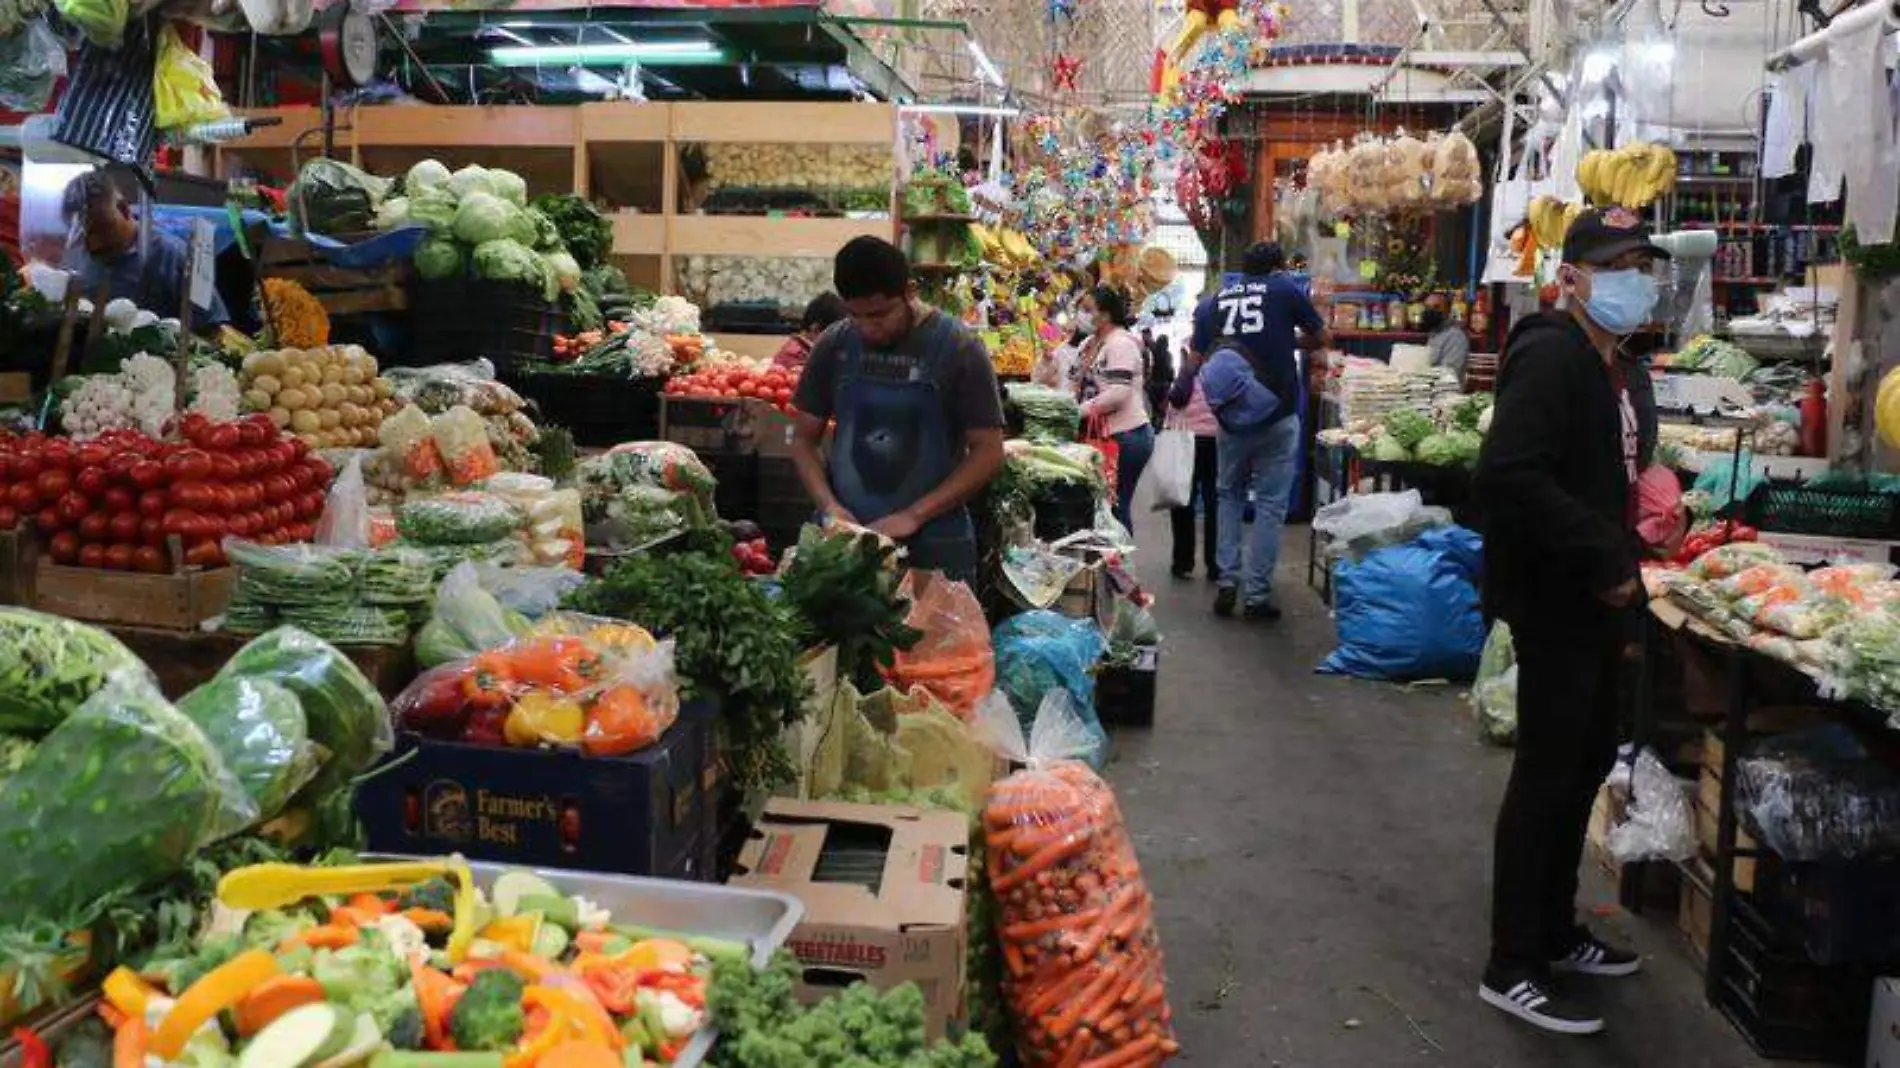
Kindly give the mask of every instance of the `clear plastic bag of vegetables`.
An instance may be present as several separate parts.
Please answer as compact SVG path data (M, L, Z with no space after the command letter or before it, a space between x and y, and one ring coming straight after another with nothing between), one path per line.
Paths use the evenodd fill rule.
M392 702L391 708L403 728L426 736L494 746L579 748L592 756L609 757L632 753L653 744L678 718L679 701L672 642L656 642L645 630L615 621L589 620L565 634L567 620L550 617L554 624L511 643L426 672Z
M364 554L359 571L359 597L364 604L407 608L432 602L436 592L435 568L432 560L425 552L406 546L388 545Z
M226 557L240 569L236 589L253 602L276 607L344 606L356 600L357 569L364 555L360 550L309 544L267 545L229 536L222 542Z
M1094 741L1079 757L1098 769L1106 763L1109 740L1094 711L1094 667L1108 646L1099 626L1091 619L1076 619L1048 610L1031 610L1006 619L996 627L992 635L995 654L997 690L1007 696L1024 720L1037 715L1051 692L1065 692L1071 703L1071 714L1081 721Z
M431 433L449 481L458 486L467 486L496 475L501 469L482 417L469 407L458 404L431 420Z
M107 679L125 672L150 672L144 663L111 634L94 626L25 608L0 606L0 732L34 737L54 729L106 683Z
M365 771L393 745L393 734L383 698L358 667L333 646L296 626L281 626L247 643L219 673L218 678L268 678L295 693L301 703L312 740L330 751L330 757L310 787L324 795Z
M357 451L352 453L326 495L324 508L316 526L314 542L319 545L361 550L370 544L369 503L362 467L363 452Z
M492 542L508 537L524 528L525 517L521 511L497 495L475 492L461 492L407 502L397 511L397 530L405 541L421 545L471 545Z
M254 822L258 808L202 729L162 697L148 676L136 672L117 674L39 743L24 765L0 787L0 846L7 860L0 868L0 925L35 919L59 920L78 915L104 897L160 879L177 870L199 848Z
M528 633L530 627L526 617L505 607L482 583L474 563L464 562L452 568L437 587L433 614L416 635L416 655L421 666L433 667L472 657L483 651L508 645Z
M1733 542L1709 550L1690 564L1686 571L1694 578L1715 580L1723 579L1756 565L1785 563L1783 557L1773 547L1756 542Z
M1028 1068L1086 1064L1151 1065L1179 1051L1172 1029L1162 950L1153 922L1153 904L1114 794L1104 781L1078 759L1093 744L1092 731L1077 717L1064 692L1055 691L1045 700L1027 737L1007 699L996 695L983 703L979 718L1000 755L1025 767L990 787L983 813L989 884L1000 912L999 927L1006 963L1002 990L1015 1018L1022 1062Z
M176 704L177 709L202 729L256 806L258 820L269 820L281 812L294 794L315 776L321 765L321 754L310 740L307 720L298 697L285 687L267 678L215 678L185 695Z
M897 651L894 665L883 673L892 686L905 692L920 687L942 701L960 718L970 720L979 702L989 693L995 681L996 665L985 615L979 601L967 585L927 572L911 571L905 576L898 597L909 599L912 606L905 623L923 634L910 649Z

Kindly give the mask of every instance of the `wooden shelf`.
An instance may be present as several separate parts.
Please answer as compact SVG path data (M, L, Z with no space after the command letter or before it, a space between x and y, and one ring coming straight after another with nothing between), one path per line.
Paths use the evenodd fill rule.
M893 234L890 219L856 220L842 218L687 215L672 216L668 224L668 245L671 255L730 255L764 257L830 257L849 240L866 235L892 240Z
M980 221L978 216L971 214L933 214L929 215L912 215L902 217L901 222L906 225L923 224L971 224Z
M663 103L602 102L579 105L579 139L587 145L630 143L663 143L668 140L672 127L672 105Z
M662 214L621 211L610 215L613 232L613 254L618 255L662 255L667 249L668 221Z
M684 102L671 105L671 140L677 142L864 144L894 145L896 137L896 108L881 103L818 103Z
M504 151L537 148L575 151L579 132L579 114L576 108L520 106L378 106L357 108L349 117L354 144L360 148L375 147L427 148L434 147L493 147Z

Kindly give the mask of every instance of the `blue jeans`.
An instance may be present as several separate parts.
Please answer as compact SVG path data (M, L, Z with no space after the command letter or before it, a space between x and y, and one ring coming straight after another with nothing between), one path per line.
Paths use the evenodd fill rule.
M1289 416L1261 429L1231 433L1223 430L1218 438L1219 494L1218 565L1222 587L1240 585L1243 576L1241 549L1245 513L1251 491L1255 515L1244 580L1244 600L1248 605L1270 601L1283 524L1296 472L1301 420Z
M1118 471L1114 512L1116 519L1133 535L1131 504L1140 479L1153 454L1155 442L1155 433L1151 425L1145 425L1112 436L1119 446Z

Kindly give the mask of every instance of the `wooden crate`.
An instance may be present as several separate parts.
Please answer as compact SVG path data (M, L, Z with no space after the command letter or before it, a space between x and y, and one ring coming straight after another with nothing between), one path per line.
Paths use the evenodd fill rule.
M1708 889L1713 883L1713 872L1706 863L1698 859L1692 862L1694 878L1684 875L1679 884L1678 926L1687 941L1693 957L1698 966L1706 967L1713 920L1713 903Z
M0 372L0 404L27 404L33 398L32 375L26 372Z
M315 248L303 239L268 237L259 242L258 267L261 277L289 279L309 290L330 315L404 311L409 307L408 287L415 273L409 259L371 268L344 268L326 262Z
M104 628L153 668L158 678L160 691L173 701L210 680L251 638L229 634L107 624ZM386 699L394 697L416 677L413 651L406 646L337 646L338 650L351 660Z
M235 582L237 568L191 569L171 574L143 574L58 565L42 557L34 568L32 605L42 611L74 619L176 630L189 631L224 611Z
M1700 774L1694 805L1698 846L1705 861L1715 856L1718 834L1721 791L1720 765L1713 767L1704 766ZM1752 892L1755 886L1756 862L1753 857L1739 857L1735 859L1734 882L1737 889L1743 892ZM1757 842L1743 828L1737 826L1736 848L1750 850L1758 848Z

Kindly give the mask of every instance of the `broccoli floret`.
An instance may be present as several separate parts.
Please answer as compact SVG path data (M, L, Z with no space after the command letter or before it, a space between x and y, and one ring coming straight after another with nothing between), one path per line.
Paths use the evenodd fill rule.
M451 1015L450 1028L458 1049L467 1051L507 1049L516 1042L524 1028L525 1017L521 1001L524 989L524 982L512 972L499 968L488 968L478 973L458 1001Z
M424 1038L424 1027L419 1008L409 1008L397 1014L385 1031L385 1038L395 1050L416 1050L421 1048Z
M414 908L427 909L453 914L456 890L446 878L434 877L407 889L399 899L399 906L404 909Z
M229 961L247 948L244 940L235 934L224 934L211 936L189 957L154 963L149 967L151 971L163 976L167 989L175 995L180 994L205 974Z
M317 925L317 920L304 908L256 912L246 919L243 929L243 940L247 946L273 952L288 938Z
M368 1013L385 1034L399 1015L416 1007L414 991L409 985L408 965L393 952L377 931L370 929L364 931L358 943L335 951L325 950L317 952L311 974L322 986L327 999L356 1013Z

